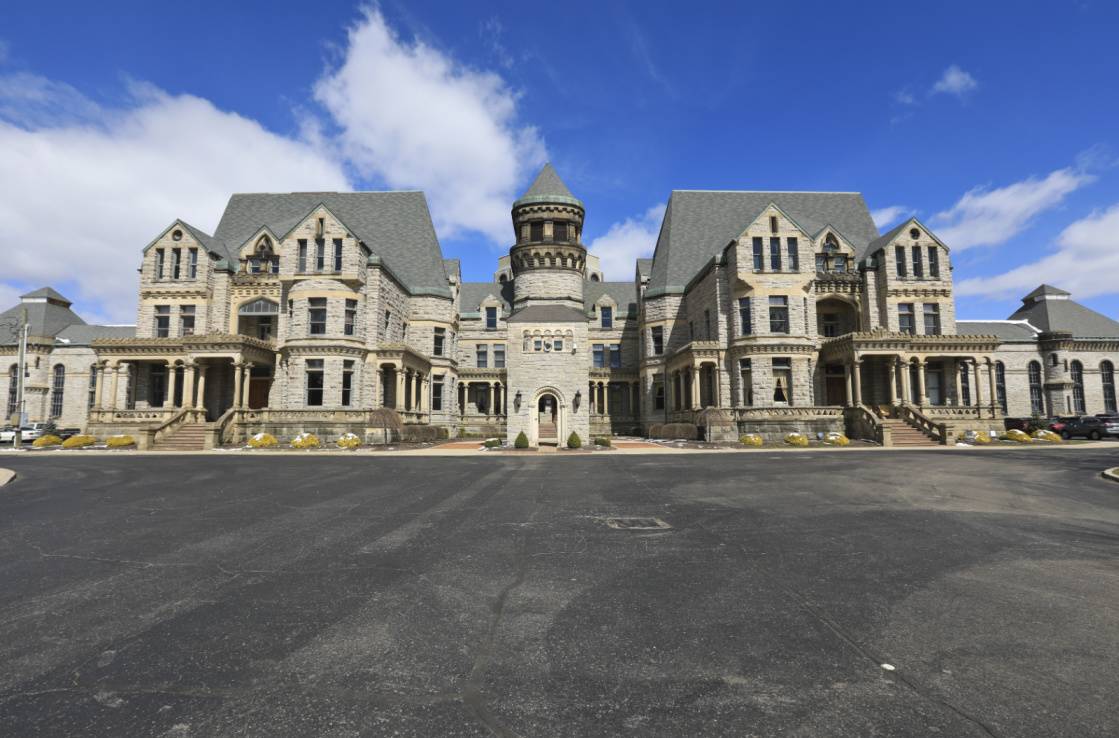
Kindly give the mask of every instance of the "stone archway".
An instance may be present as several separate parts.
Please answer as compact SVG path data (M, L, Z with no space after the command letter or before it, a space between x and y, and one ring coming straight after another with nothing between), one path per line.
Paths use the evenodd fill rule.
M531 445L538 446L542 443L559 445L566 437L567 424L566 415L567 407L562 394L557 389L550 387L545 387L538 390L533 397L532 403L530 407L531 417Z

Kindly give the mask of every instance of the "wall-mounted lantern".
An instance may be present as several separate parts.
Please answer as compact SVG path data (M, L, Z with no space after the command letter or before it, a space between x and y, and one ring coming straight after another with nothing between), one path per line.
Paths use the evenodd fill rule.
M518 413L520 408L522 399L522 393L518 390L514 398L514 408Z
M581 390L577 390L574 396L573 401L573 410L577 413L581 403Z

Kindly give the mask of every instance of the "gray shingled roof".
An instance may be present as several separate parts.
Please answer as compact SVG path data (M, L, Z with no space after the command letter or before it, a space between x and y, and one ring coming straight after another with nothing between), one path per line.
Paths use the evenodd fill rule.
M513 282L465 282L461 285L459 301L459 309L461 313L475 313L479 311L481 301L491 294L501 300L503 304L503 313L507 315L511 312L513 296Z
M206 250L224 260L229 264L234 264L237 260L236 251L239 244L227 244L208 234L204 231L180 219L179 221Z
M461 263L459 259L455 258L451 259L445 259L443 260L445 272L449 278L461 279Z
M1065 297L1069 293L1049 287L1055 292L1039 292L1040 287L1024 299L1024 304L1008 319L1013 320L1026 320L1042 332L1069 332L1075 338L1119 338L1119 322L1079 304ZM1044 299L1036 300L1035 297L1042 294L1057 295L1060 299Z
M546 163L538 174L529 188L518 200L514 202L514 207L531 202L570 202L582 206L582 202L574 196L555 170L551 163Z
M643 277L647 277L651 271L653 263L653 259L649 258L640 258L636 260L637 264L637 272Z
M637 313L636 288L633 282L603 282L585 281L583 292L584 304L587 310L604 295L609 295L619 306L619 316Z
M884 247L894 240L909 223L911 219L907 219L896 226L886 233L870 242L862 253L873 253L879 249Z
M653 293L682 290L712 256L720 252L750 224L772 202L809 233L815 233L830 224L858 249L857 258L861 258L868 244L880 236L860 193L689 191L674 191L669 200L656 246L649 285Z
M1037 332L1029 326L1021 322L969 320L957 320L957 335L993 335L1006 342L1036 341Z
M430 294L450 296L442 255L424 194L418 192L357 192L347 193L325 192L236 194L231 197L214 235L214 239L228 245L230 255L264 225L282 237L319 205L323 204L343 222L404 284L412 294Z
M1047 284L1043 284L1022 298L1023 302L1029 302L1040 296L1055 296L1066 297L1071 296L1071 293Z
M56 340L70 346L89 346L91 341L98 339L134 338L136 334L136 325L121 326L89 325L71 325L64 329L55 336Z
M26 309L31 336L46 337L53 337L68 326L75 325L84 325L85 321L68 307L58 303L49 301L22 303L0 313L0 345L12 345L20 342L18 333L22 310Z
M51 287L46 286L20 296L21 299L28 298L26 299L44 298L58 302L63 303L67 306L73 304L70 300Z
M507 323L518 323L522 322L533 323L581 323L586 321L586 317L579 309L558 305L530 305L518 311L509 317Z

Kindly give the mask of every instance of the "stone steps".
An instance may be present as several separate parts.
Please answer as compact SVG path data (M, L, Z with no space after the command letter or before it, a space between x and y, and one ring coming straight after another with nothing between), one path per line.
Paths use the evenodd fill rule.
M906 421L899 419L886 419L882 421L882 425L890 430L892 445L901 447L906 446L936 446L941 444L927 436L924 432L910 425Z
M155 442L154 449L164 451L197 451L204 450L206 436L209 430L209 426L202 424L186 424L181 426L168 436Z

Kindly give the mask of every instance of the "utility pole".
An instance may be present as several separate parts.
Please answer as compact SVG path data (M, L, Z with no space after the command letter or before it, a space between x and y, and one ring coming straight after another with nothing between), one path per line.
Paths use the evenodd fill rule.
M13 442L13 448L18 449L22 447L22 435L21 428L26 417L24 391L26 367L27 340L29 328L25 306L21 311L17 368L16 420L13 424L15 431Z

